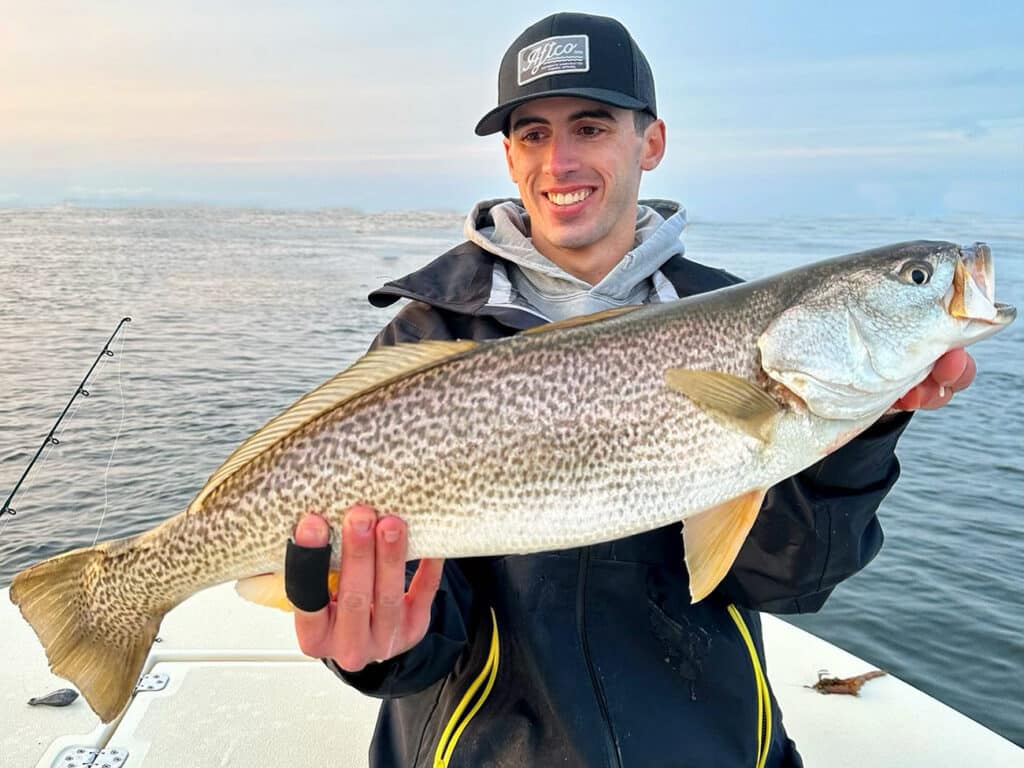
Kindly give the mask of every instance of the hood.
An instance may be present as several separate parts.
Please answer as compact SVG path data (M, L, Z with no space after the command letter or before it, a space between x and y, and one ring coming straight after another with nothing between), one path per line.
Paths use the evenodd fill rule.
M492 316L504 325L518 330L530 327L549 319L515 293L509 274L516 265L468 240L457 245L431 262L413 272L390 281L369 294L368 299L375 307L388 307L403 298L423 303L442 310L470 316ZM741 281L726 271L693 262L682 256L682 244L676 242L676 252L650 278L658 300L662 302L711 290ZM491 208L509 201L521 206L520 200L496 199L483 202L474 207L466 226L476 232L494 226ZM662 200L644 200L639 203L667 221L682 210L678 204Z
M593 285L568 273L537 250L531 241L529 216L518 199L482 202L469 213L464 228L466 239L505 261L503 269L495 271L491 300L495 303L529 308L549 320L558 320L611 308L678 298L677 292L658 270L673 256L682 254L684 249L679 239L686 226L686 213L677 203L661 200L641 201L637 206L635 245L600 282Z

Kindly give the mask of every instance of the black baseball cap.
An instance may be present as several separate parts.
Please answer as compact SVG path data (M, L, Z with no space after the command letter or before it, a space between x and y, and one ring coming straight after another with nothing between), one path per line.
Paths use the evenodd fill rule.
M482 136L502 131L507 135L509 115L518 105L537 98L564 96L581 97L623 108L645 111L657 117L653 75L645 57L624 26L615 19L579 13L557 13L533 24L518 37L504 55L499 69L498 106L484 115L475 128L476 134Z

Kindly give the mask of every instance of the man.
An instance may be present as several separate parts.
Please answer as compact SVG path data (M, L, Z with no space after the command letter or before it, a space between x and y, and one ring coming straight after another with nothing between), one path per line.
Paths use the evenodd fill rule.
M708 766L801 765L763 676L764 660L758 611L816 611L837 583L863 567L882 546L875 510L899 473L893 449L910 416L895 410L863 435L810 469L773 488L730 574L709 598L690 606L679 524L623 540L569 551L447 562L423 561L405 573L406 532L402 520L356 506L344 516L342 564L337 602L303 601L294 621L303 652L324 659L348 684L384 700L371 752L372 766ZM653 78L646 60L626 30L615 20L578 14L556 14L529 27L506 52L499 73L499 105L476 126L480 136L503 131L507 166L522 200L481 202L468 217L467 241L418 272L387 285L370 296L379 307L405 297L412 300L380 334L375 344L432 339L503 337L543 323L617 306L670 300L737 282L734 277L683 258L679 238L685 222L677 205L663 201L637 203L641 174L658 166L666 147L665 125L657 116ZM941 406L974 378L974 362L962 351L945 356L929 379L896 404L901 410ZM327 524L311 514L298 525L288 576L290 593L321 590L326 569L294 565L328 541Z

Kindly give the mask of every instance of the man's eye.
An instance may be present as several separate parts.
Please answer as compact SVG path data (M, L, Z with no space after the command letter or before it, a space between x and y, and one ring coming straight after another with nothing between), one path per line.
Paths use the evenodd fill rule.
M540 139L540 131L530 131L521 135L521 141L528 143L535 142Z
M600 127L596 126L581 126L579 130L580 133L585 136L595 136L599 135L602 131Z

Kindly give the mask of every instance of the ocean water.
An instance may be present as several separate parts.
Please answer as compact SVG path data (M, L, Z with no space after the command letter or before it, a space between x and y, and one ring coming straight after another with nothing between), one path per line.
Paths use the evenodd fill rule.
M59 444L47 448L13 502L18 514L0 519L0 587L31 562L92 541L137 533L180 511L229 452L263 422L355 359L394 311L373 309L364 298L376 286L427 262L460 239L462 214L451 212L363 213L349 210L289 211L199 208L103 210L59 207L0 211L0 503L5 499L121 317L132 316L100 364L58 431ZM887 542L875 563L839 587L822 612L793 621L888 670L1024 746L1024 463L1021 458L1024 429L1024 320L1014 327L974 348L980 374L975 384L940 412L917 414L898 448L904 474L880 511ZM751 278L829 256L907 239L985 240L994 250L999 300L1024 305L1024 218L962 217L946 219L805 219L692 223L685 238L689 256Z

